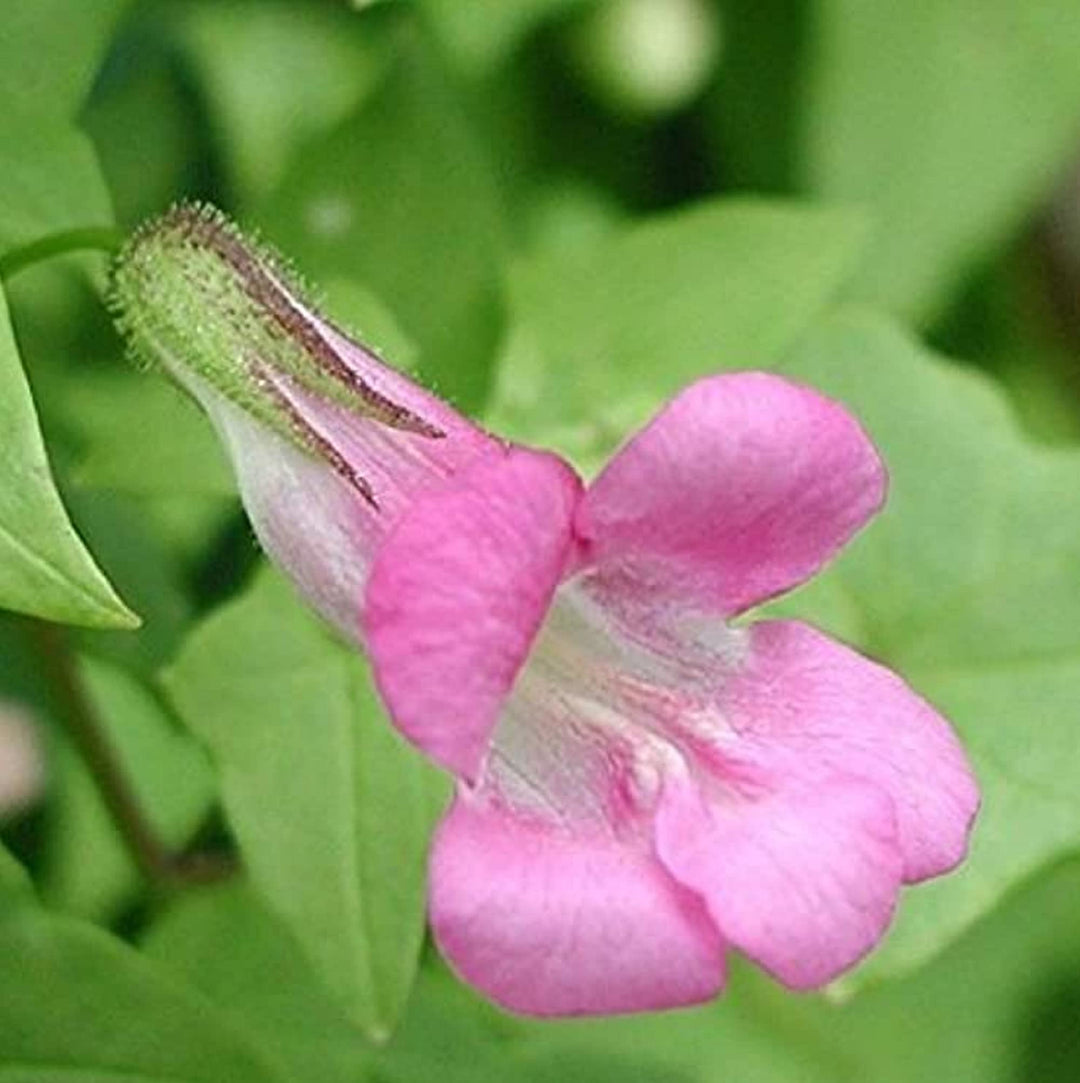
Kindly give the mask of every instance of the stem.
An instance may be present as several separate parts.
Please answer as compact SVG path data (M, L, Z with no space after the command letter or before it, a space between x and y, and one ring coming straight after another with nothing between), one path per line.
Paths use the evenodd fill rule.
M119 230L111 227L84 227L54 233L0 255L0 279L7 280L20 271L38 262L57 256L85 250L101 250L112 253L118 249L123 242L124 236Z
M171 889L223 879L237 871L235 862L228 855L207 853L176 855L162 842L143 810L122 764L101 725L79 675L74 656L63 632L58 626L35 619L31 627L52 686L58 695L61 719L83 759L129 854L144 878L154 887Z

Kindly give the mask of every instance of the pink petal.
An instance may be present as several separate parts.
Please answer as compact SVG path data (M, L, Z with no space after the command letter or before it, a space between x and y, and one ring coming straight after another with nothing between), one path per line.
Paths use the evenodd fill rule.
M947 872L963 859L979 799L977 786L963 750L948 723L894 673L799 622L774 621L752 625L745 666L720 691L720 707L729 724L740 737L741 754L774 775L800 779L809 786L823 786L838 774L873 783L890 797L895 808L906 883Z
M374 547L383 525L363 496L323 461L300 450L204 384L199 397L229 453L247 516L264 550L295 584L306 601L350 640L360 640L360 601Z
M538 630L572 549L571 522L581 486L571 469L555 456L514 448L494 458L484 458L413 503L377 553L367 587L364 610L364 627L377 684L394 720L405 735L439 763L467 778L476 777L504 700Z
M446 402L419 385L357 341L348 336L329 320L305 308L294 300L294 307L308 319L316 332L332 349L344 365L377 394L403 408L427 423L441 430L449 438L467 442L487 438L469 419L460 414Z
M708 999L721 989L724 979L723 946L699 899L672 881L645 847L621 843L600 833L575 835L566 827L518 816L478 794L461 793L439 830L431 857L431 923L439 948L462 977L509 1010L536 1015L570 1015L640 1011L684 1005Z
M753 800L729 802L706 798L687 780L669 787L656 817L657 847L661 860L677 879L703 896L722 936L794 990L821 986L855 963L879 940L891 918L900 884L900 858L891 803L886 794L869 784L835 779L816 789L791 787Z
M437 485L479 457L501 452L505 446L444 406L437 416L445 427L440 438L395 428L364 414L321 397L301 387L287 375L263 368L259 373L265 385L273 387L284 405L298 418L360 478L370 496L367 528L373 540L381 540L408 505L427 489ZM409 383L400 376L396 377L404 386ZM408 400L415 403L420 391Z
M838 404L808 388L768 373L741 373L706 378L685 389L616 455L586 494L578 513L576 531L592 543L591 558L604 574L604 567L691 602L698 608L731 615L800 583L820 568L882 506L886 484L885 471L872 444L853 417Z
M360 641L360 609L364 586L375 550L405 508L424 490L442 484L448 476L476 458L499 452L501 445L461 418L453 425L448 407L437 415L446 435L436 438L394 428L306 391L286 376L264 368L260 378L275 389L281 401L367 487L361 492L323 457L302 451L197 377L184 372L182 382L206 410L228 451L246 512L264 549L292 580L309 604L351 641Z

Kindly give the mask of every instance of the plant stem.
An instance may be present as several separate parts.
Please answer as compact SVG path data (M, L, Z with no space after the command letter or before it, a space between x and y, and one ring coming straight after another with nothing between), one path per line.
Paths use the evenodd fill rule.
M228 855L207 853L176 855L164 844L144 813L123 766L101 725L78 672L74 656L62 629L45 621L34 620L32 629L51 684L58 698L59 713L68 733L84 761L127 850L143 877L154 887L167 890L219 880L237 871L236 863Z
M113 227L83 227L54 233L22 246L13 249L0 256L0 279L6 280L32 264L54 257L84 250L101 250L113 253L122 243L125 235Z

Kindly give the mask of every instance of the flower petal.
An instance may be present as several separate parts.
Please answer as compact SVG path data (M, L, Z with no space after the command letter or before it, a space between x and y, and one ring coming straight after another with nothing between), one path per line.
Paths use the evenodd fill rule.
M283 407L307 429L324 449L323 455L340 464L346 474L354 474L369 499L372 512L371 537L377 540L386 534L403 510L427 488L434 487L481 455L501 451L504 446L460 417L437 437L385 425L381 421L321 397L303 388L288 376L264 368L258 371L265 387L272 387ZM439 418L444 424L455 415L446 407Z
M891 918L900 884L900 854L896 841L893 809L887 795L869 784L836 779L818 789L789 788L750 801L730 803L707 799L687 779L668 788L656 817L657 849L663 863L677 879L703 896L722 936L792 989L806 989L823 985L856 962L879 940Z
M658 589L693 601L700 607L729 616L793 587L813 574L882 506L886 482L884 469L869 438L845 409L811 389L767 373L743 373L712 377L696 382L676 397L616 455L590 488L580 506L575 528L591 544L593 561Z
M439 439L393 428L308 392L283 375L264 369L260 377L265 387L274 389L282 405L327 449L324 455L306 453L192 373L183 372L182 383L206 411L228 452L244 507L264 550L290 577L304 598L348 640L361 644L360 612L364 586L374 553L403 510L425 490L443 484L448 475L486 454L498 453L502 445L463 421ZM334 469L332 458L337 459L344 469ZM361 483L350 484L349 473Z
M571 523L581 484L568 466L554 456L514 448L501 455L482 459L411 504L376 555L365 597L364 627L378 687L399 729L438 763L467 778L475 778L505 698L539 628L572 549Z
M651 1010L699 1002L716 995L724 981L723 946L699 899L670 879L647 848L623 844L604 834L574 835L566 827L520 816L476 793L462 792L438 831L431 859L431 922L438 947L463 978L512 1011L538 1015L570 1015Z
M343 364L378 395L460 443L483 441L489 438L467 418L460 414L448 403L431 393L357 341L347 335L332 322L294 300L292 305L308 320L315 331L331 348Z
M323 461L303 452L204 384L198 396L228 450L246 513L263 548L288 575L308 603L354 643L360 640L360 601L372 553L382 525L363 496Z
M906 882L914 882L949 871L963 859L979 799L977 786L962 747L947 722L892 672L800 622L772 621L752 625L744 666L720 691L720 710L739 738L740 753L775 777L799 778L811 788L824 786L831 777L842 775L870 782L889 795L895 808Z

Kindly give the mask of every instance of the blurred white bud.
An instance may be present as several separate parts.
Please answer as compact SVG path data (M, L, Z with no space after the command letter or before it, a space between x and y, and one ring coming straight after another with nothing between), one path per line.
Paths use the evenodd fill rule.
M641 116L649 116L673 112L691 102L703 89L715 67L721 49L722 31L718 10L707 0L606 0L592 8L577 26L571 52L581 73L599 99L615 111Z
M34 803L42 795L45 779L44 754L34 722L28 711L16 704L0 701L0 819L23 810Z

